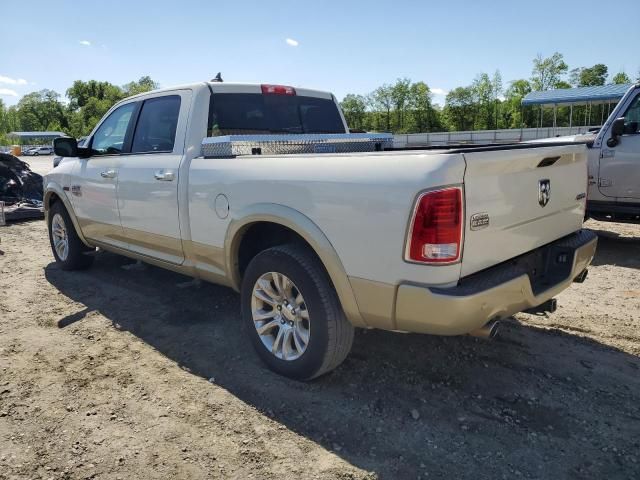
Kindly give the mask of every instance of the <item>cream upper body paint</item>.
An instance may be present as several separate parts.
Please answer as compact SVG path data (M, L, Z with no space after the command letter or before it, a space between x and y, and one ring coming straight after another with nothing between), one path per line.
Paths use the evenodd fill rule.
M430 289L456 289L463 279L545 246L580 231L584 216L587 163L584 145L551 145L481 150L413 150L342 154L252 155L229 158L202 158L201 144L211 128L211 99L217 94L260 94L261 85L202 83L141 94L118 103L110 110L92 132L88 144L96 145L121 130L121 140L118 146L84 158L65 158L45 179L45 204L48 208L53 197L62 199L83 242L201 278L240 289L238 249L247 227L258 222L274 223L296 232L316 253L327 271L347 316L354 325L447 334L462 333L489 320L483 312L483 303L500 301L499 296L487 292L471 301L461 293L447 297ZM455 261L429 265L407 257L418 203L425 194L454 188L461 194L460 235ZM174 144L132 154L137 133L146 127L149 139L162 134L162 109L152 117L158 123L144 127L145 110L162 101L176 106L177 118ZM459 305L461 297L474 310L461 325L442 326L442 322L428 319L438 313L421 310ZM485 310L507 315L545 297L522 291L523 300L510 295L510 304ZM335 102L345 131L349 129L331 93L296 88L297 95ZM576 262L561 281L566 282L589 262ZM505 288L524 284L521 279ZM410 303L397 306L398 298Z

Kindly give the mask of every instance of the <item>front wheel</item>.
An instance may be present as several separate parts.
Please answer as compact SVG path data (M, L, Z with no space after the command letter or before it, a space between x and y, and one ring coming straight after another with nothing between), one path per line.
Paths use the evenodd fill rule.
M282 245L263 251L251 260L243 278L241 294L242 316L253 345L261 359L276 373L299 380L310 380L334 369L347 357L353 341L354 328L346 318L330 279L318 259L306 248L296 245Z
M94 257L86 254L93 249L86 246L79 237L68 213L61 201L57 201L50 208L48 219L48 226L50 242L53 254L57 262L60 266L62 270L75 270L88 268L93 263Z

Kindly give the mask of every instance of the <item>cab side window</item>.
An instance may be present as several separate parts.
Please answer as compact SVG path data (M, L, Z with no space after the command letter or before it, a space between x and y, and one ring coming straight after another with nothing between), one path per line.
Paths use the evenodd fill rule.
M635 97L635 98L625 113L624 117L625 119L625 134L633 134L640 133L640 94Z
M122 153L126 134L130 122L136 106L134 102L119 107L110 114L97 130L93 137L91 147L93 155L99 155L118 154Z
M180 96L176 95L172 95L149 99L144 101L140 113L133 138L131 153L148 153L171 152L173 151L179 115L180 105Z

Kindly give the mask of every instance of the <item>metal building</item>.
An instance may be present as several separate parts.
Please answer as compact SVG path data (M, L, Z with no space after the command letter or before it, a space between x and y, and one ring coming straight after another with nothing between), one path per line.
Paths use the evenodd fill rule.
M53 139L66 136L66 134L62 132L47 131L35 132L29 132L20 131L16 132L10 132L5 136L15 143L23 145L28 144L35 146L38 145L51 145Z
M523 108L527 106L538 106L540 110L539 127L542 127L544 107L553 107L553 128L555 133L557 126L557 108L560 106L569 106L570 110L569 119L569 128L574 125L573 112L574 106L586 106L585 112L584 125L590 125L592 122L591 113L594 105L607 105L607 112L605 118L605 108L600 108L600 126L608 117L612 108L622 97L633 84L613 84L611 85L573 88L531 92L523 98L521 104Z

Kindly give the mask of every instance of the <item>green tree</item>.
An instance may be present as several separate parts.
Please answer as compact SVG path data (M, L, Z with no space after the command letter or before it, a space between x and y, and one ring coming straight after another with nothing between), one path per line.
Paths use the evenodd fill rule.
M390 93L395 111L396 117L395 127L394 131L399 132L403 132L405 128L405 116L410 93L411 81L407 78L400 79L400 77L391 88L391 92Z
M629 76L623 71L616 73L612 79L612 83L615 84L630 84L631 80Z
M494 86L488 74L484 73L480 73L474 80L470 88L473 95L473 100L476 105L476 109L475 121L473 125L473 129L489 129L493 127L494 99Z
M503 93L503 86L502 77L500 71L496 70L493 75L492 80L493 103L494 105L494 128L497 129L499 128L499 118L501 101L501 97Z
M138 94L147 92L158 88L158 83L154 81L148 76L143 76L136 82L131 82L123 86L124 96L126 97Z
M457 87L449 92L446 97L443 113L449 129L459 131L472 130L474 127L477 108L477 104L475 100L475 93L472 87Z
M375 110L383 113L384 123L384 129L387 131L391 131L391 112L393 104L392 85L384 84L372 92L369 98L373 108Z
M505 99L502 106L501 113L501 122L503 127L508 128L520 128L524 125L526 125L529 118L523 111L521 104L523 98L532 91L531 83L525 79L519 79L511 82L505 93Z
M6 132L17 131L22 130L20 126L20 121L17 106L14 105L6 109L5 114L6 128Z
M103 82L92 80L86 82L78 80L66 91L66 95L69 100L68 111L68 116L70 131L70 135L77 137L87 135L95 125L110 108L117 102L125 97L123 89L108 82Z
M120 100L125 96L123 90L119 87L108 82L91 80L86 82L77 79L70 88L66 90L66 95L69 100L69 107L73 110L85 107L93 98L100 101L104 100L112 104Z
M412 120L411 131L416 132L430 132L435 123L435 119L436 113L432 105L432 96L428 86L425 82L421 82L412 83L409 89L408 100L408 105L412 112Z
M129 96L145 92L159 87L149 76L141 77L137 82L131 82L121 87L112 84L108 82L91 80L86 82L78 80L67 90L66 95L69 100L67 115L70 135L78 137L87 135L111 107L119 101Z
M8 125L7 118L7 110L4 103L2 99L0 99L0 134L7 132Z
M591 67L584 67L573 69L570 73L570 84L576 87L593 86L600 86L605 85L608 74L608 67L603 64L596 64Z
M0 145L3 145L9 143L5 135L9 131L8 118L8 113L4 103L0 98Z
M21 98L17 107L20 125L21 129L28 131L65 130L68 125L64 107L59 100L60 95L54 91L45 89L38 92L33 92L26 95Z
M365 129L365 125L367 110L366 98L361 95L347 94L341 103L341 107L348 125L351 129Z
M557 52L550 57L544 58L539 54L533 61L533 68L531 82L534 90L539 91L547 90L557 88L558 84L566 73L568 69L568 65L564 61L563 55Z

